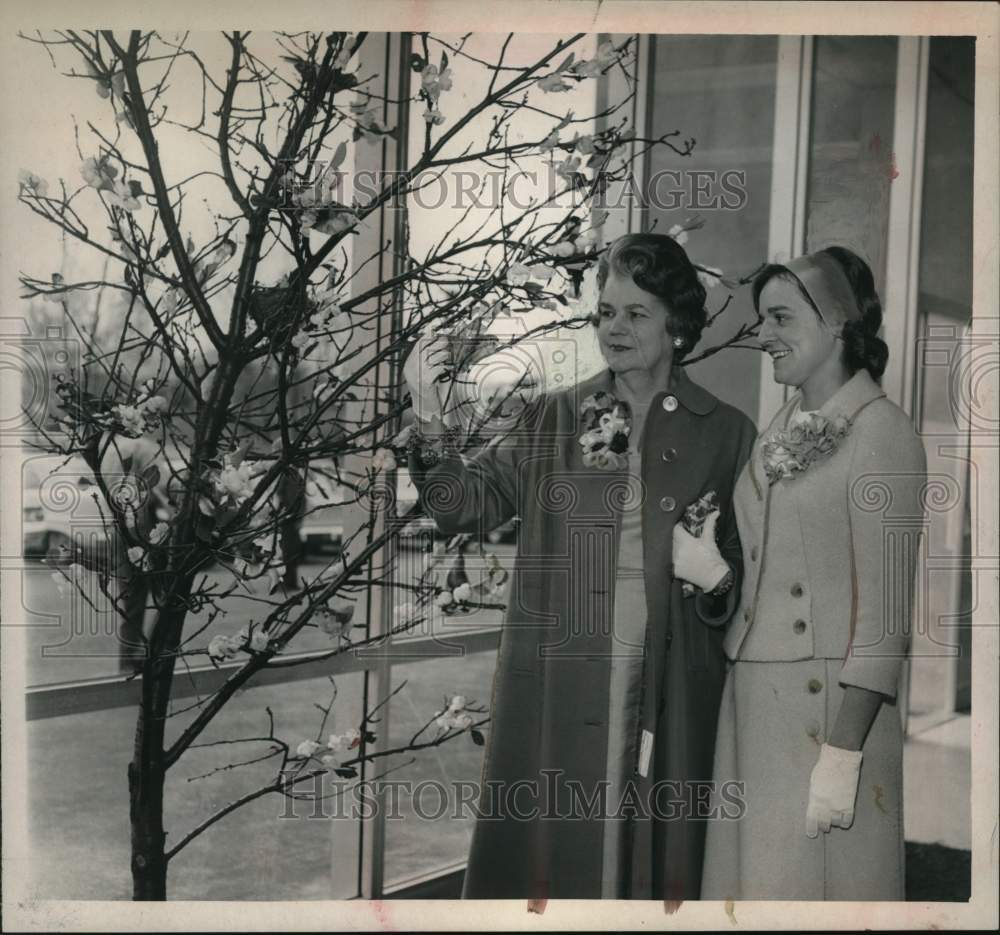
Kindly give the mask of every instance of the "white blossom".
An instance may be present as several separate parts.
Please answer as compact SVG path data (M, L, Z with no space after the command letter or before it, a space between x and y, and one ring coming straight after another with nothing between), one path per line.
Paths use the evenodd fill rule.
M117 168L111 165L104 159L99 160L94 157L90 157L81 164L80 171L85 183L94 188L110 188L118 174Z
M472 587L468 582L464 582L453 590L453 596L456 602L467 602L471 600L472 596Z
M706 290L710 290L716 287L721 283L722 271L712 267L705 267L701 269L697 269L697 278Z
M218 660L228 659L234 657L238 652L240 647L239 643L230 636L225 634L218 634L211 639L208 646L208 653L211 658Z
M444 608L454 603L454 598L450 590L443 590L436 596L435 601L436 606L440 608Z
M667 235L674 239L678 244L682 246L687 243L689 236L689 231L679 224L673 224L667 232Z
M269 639L268 634L261 629L256 629L250 637L249 644L249 648L255 652L263 652L267 650L269 643Z
M19 185L26 188L38 197L46 197L48 192L48 182L33 172L21 169L18 176Z
M564 81L559 74L554 73L541 79L537 82L539 88L543 91L549 93L565 92L571 90L572 86Z
M446 118L436 107L432 107L425 110L422 115L425 122L431 125L440 125L444 123Z
M107 192L106 196L109 202L131 212L139 209L141 204L134 194L130 183L123 180L114 180Z
M321 749L321 745L315 741L311 740L306 740L299 743L296 749L297 756L307 758L312 757L317 751Z
M150 566L147 551L143 546L135 546L129 548L127 551L128 558L131 563L141 569L146 569Z
M118 418L122 425L124 432L132 437L138 437L144 433L146 420L143 411L136 406L128 405L118 405L112 407L112 411Z
M391 449L385 448L380 448L374 454L371 462L373 471L384 471L388 472L393 470L397 467L395 457Z
M452 78L451 69L447 67L440 71L435 65L427 65L421 73L422 88L431 100L436 101L442 91L452 90Z

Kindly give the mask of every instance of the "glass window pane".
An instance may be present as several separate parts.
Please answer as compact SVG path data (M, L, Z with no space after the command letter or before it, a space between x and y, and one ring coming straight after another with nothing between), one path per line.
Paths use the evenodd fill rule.
M910 716L968 709L971 689L971 631L969 627L973 599L970 536L968 447L971 409L976 405L961 392L961 381L977 374L976 361L996 352L987 343L977 346L968 340L967 327L971 321L974 105L974 39L945 37L930 39L924 181L922 203L919 279L919 309L922 346L918 410L928 458L928 473L946 478L955 493L952 510L931 512L925 548L934 565L926 589L928 631L915 637ZM996 371L991 374L996 393Z
M466 801L475 802L469 792L480 783L484 748L475 744L467 732L434 748L395 758L394 771L386 778L399 781L395 800L397 807L386 814L385 883L390 886L467 861L473 825L471 805L462 805L463 783ZM476 654L393 666L393 688L407 682L393 701L390 732L393 746L405 743L444 708L445 698L463 694L470 704L489 708L492 682L496 663L496 650ZM433 726L422 736L432 739L437 733Z
M119 660L125 638L119 616L113 613L110 601L102 591L96 574L84 570L79 577L82 591L65 579L53 580L53 568L35 561L27 561L20 573L22 615L20 620L5 621L5 625L22 625L26 627L26 681L29 686L50 684L118 674L121 670ZM268 583L262 579L248 582L221 602L225 612L210 622L212 607L206 604L200 612L188 614L185 626L187 649L205 648L213 635L220 633L232 634L251 621L262 619L271 608L261 601L267 600ZM321 651L330 649L329 637L316 627L306 627L295 639L290 648L293 652ZM220 592L232 587L233 575L220 565L205 570L206 586ZM318 575L330 560L312 557L299 566L300 574L308 578ZM357 601L353 623L364 625L366 602L363 595ZM208 664L207 657L194 657L189 661L192 666ZM17 582L16 572L9 580ZM280 590L271 600L281 596Z
M648 226L662 233L696 215L705 219L704 228L691 234L685 247L695 264L720 268L729 276L751 273L767 255L772 165L777 38L772 36L655 36L651 41L653 58L650 86L649 134L654 137L677 130L680 136L672 142L694 137L696 144L691 157L679 157L665 145L655 146L648 155ZM691 366L690 375L712 392L756 419L758 403L758 352L750 350L729 350ZM749 290L739 290L726 312L704 333L700 349L719 345L754 317ZM720 308L728 293L721 287L709 291L708 306L710 313Z
M32 721L28 726L29 766L30 866L34 895L51 899L131 899L127 770L137 717L133 709L114 710ZM185 848L170 864L167 895L172 899L315 899L348 898L357 894L360 824L352 812L335 800L290 802L271 793L226 817ZM165 817L169 846L217 809L274 778L279 758L189 781L232 763L261 756L268 746L257 742L206 746L189 750L168 775ZM246 690L226 706L198 743L268 735L267 706L274 712L276 736L296 747L299 741L316 737L322 715L314 704L329 704L332 689L328 679L313 679ZM340 732L361 722L362 673L336 677L337 698L324 732ZM167 737L175 737L196 713L191 709L172 718ZM177 701L175 711L192 704L191 698Z
M825 36L815 38L812 117L810 128L806 248L809 253L833 244L849 247L869 262L880 294L884 288L890 186L894 169L893 144L898 40L894 37L847 37Z

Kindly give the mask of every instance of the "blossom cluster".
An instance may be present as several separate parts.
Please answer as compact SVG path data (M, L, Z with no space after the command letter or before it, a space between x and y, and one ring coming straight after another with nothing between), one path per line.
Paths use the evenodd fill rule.
M617 400L610 393L600 392L587 397L581 405L580 415L586 428L578 440L583 452L583 464L588 467L595 467L601 470L621 470L627 467L628 440L631 428L628 404Z
M475 721L474 715L466 709L468 702L465 696L455 695L451 699L447 707L443 710L436 712L435 717L435 725L442 731L453 730L465 730L471 728Z
M360 746L362 737L361 731L356 728L349 728L343 734L330 733L326 745L314 740L303 740L296 746L296 755L306 760L316 758L330 769L337 769L344 759L344 754L348 754Z
M241 460L238 464L234 463L233 456L227 453L224 457L222 469L214 474L212 480L216 493L221 501L227 499L235 506L241 505L253 492L253 479L266 470L264 466L256 462Z
M349 601L338 598L333 598L316 610L314 614L318 627L333 640L339 640L349 626L353 618L355 608L355 604Z
M567 92L574 86L566 80L565 75L580 79L598 77L617 60L618 53L611 41L605 41L600 44L594 57L575 62L575 54L571 54L554 72L538 80L537 85L543 91L549 93Z
M427 107L422 116L428 125L439 125L445 122L445 116L440 112L438 105L441 92L451 90L453 85L451 69L446 66L447 59L443 57L441 67L426 64L421 71L421 88L422 94L427 102Z
M267 633L258 628L251 631L250 626L244 626L234 635L218 634L210 640L207 650L209 656L214 662L234 658L239 652L244 650L257 653L264 652L269 648L270 640Z
M47 197L49 186L47 181L35 173L29 170L21 169L18 175L19 191L27 190L30 193L41 198Z
M355 122L355 128L354 139L364 139L369 142L378 142L382 136L392 133L395 128L383 122L377 115L377 105L372 103L367 96L359 95L350 105L351 114Z
M142 194L142 186L138 180L118 179L118 168L111 164L108 157L89 157L80 165L80 172L87 185L99 191L104 191L107 202L130 212L137 210L142 206L137 197Z

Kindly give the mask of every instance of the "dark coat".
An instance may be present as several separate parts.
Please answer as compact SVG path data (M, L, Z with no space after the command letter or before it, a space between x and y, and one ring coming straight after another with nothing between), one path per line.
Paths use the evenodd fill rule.
M578 412L585 396L614 387L607 370L573 387L532 402L517 428L468 459L451 456L418 479L425 507L445 533L485 531L519 514L521 527L495 675L480 804L465 881L465 898L595 898L601 895L603 819L579 814L566 780L576 780L588 799L606 777L609 656L624 475L584 466L578 439L584 428ZM651 768L642 778L634 761L631 776L644 798L655 781L710 780L717 713L725 669L721 637L739 596L742 558L731 502L732 489L757 433L741 412L717 400L676 368L672 383L653 399L642 436L644 575L648 616L643 663L641 711L635 723L636 739L644 728L654 734ZM640 818L629 823L631 895L636 898L698 898L705 822ZM726 598L686 597L672 574L672 531L687 505L713 489L721 502L720 547L738 577Z

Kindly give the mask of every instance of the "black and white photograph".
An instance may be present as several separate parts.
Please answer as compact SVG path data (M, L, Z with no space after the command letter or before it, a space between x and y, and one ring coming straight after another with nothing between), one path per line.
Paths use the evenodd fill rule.
M8 931L516 929L990 929L998 924L998 207L998 7L990 3L656 2L371 3L168 9L17 7L4 12L0 582L3 704L3 918Z

